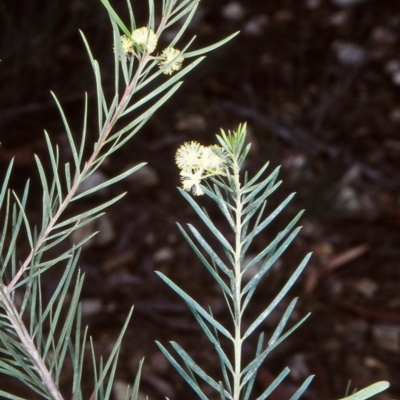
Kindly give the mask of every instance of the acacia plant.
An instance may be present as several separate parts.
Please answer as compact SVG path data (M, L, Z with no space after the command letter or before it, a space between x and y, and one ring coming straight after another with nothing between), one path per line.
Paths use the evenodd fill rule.
M41 184L42 200L41 224L33 225L26 210L29 202L29 180L20 197L9 186L13 163L6 170L0 192L0 373L14 377L45 399L60 400L66 398L83 399L82 378L86 344L90 343L93 362L93 378L90 399L110 399L122 338L131 317L131 311L114 346L106 360L97 361L93 344L81 322L80 294L84 283L84 275L77 267L82 245L94 235L90 235L54 258L50 250L65 240L75 231L102 216L105 209L119 200L123 193L95 207L88 206L85 211L66 215L72 203L81 202L94 193L123 179L136 171L145 164L140 164L106 181L82 191L82 184L114 153L128 142L181 85L181 79L201 62L205 54L228 42L234 35L203 49L191 50L194 40L182 44L182 38L201 0L161 0L156 4L161 17L155 19L156 5L150 0L148 21L137 24L132 7L128 1L129 26L124 23L107 0L101 0L110 17L114 41L113 55L115 64L113 97L106 96L99 66L83 33L83 38L94 74L97 94L97 140L91 144L87 132L89 113L87 95L83 101L84 115L81 132L73 132L57 98L53 95L62 119L72 156L68 163L61 163L59 149L49 133L45 134L51 169L46 170L41 160L35 157ZM274 300L244 332L242 325L243 312L251 305L252 297L263 276L297 234L297 216L284 231L280 232L272 243L247 265L243 264L245 254L252 241L286 205L290 198L265 217L265 200L277 187L277 169L264 179L265 165L255 177L242 176L242 167L249 148L245 146L245 125L236 133L223 133L218 137L219 145L208 148L192 143L181 148L176 155L184 189L193 191L195 195L205 194L215 201L235 235L235 243L229 243L206 214L186 191L182 193L221 244L225 259L215 252L194 227L189 226L189 230L203 250L181 229L198 256L220 286L235 328L231 332L215 319L210 311L206 311L181 288L160 273L161 278L184 299L217 352L221 362L223 380L219 382L205 373L179 345L172 343L184 363L184 369L160 343L160 348L200 397L206 399L195 377L195 373L217 391L222 399L250 399L257 370L267 355L301 323L282 333L296 301L292 301L273 334L264 347L264 334L260 335L254 361L246 366L242 366L241 355L243 342L258 329L261 323L282 299L304 267L309 256L304 259ZM42 294L42 275L52 268L62 268L63 272L49 300ZM364 399L384 389L388 384L380 383L348 398ZM177 33L167 47L161 49L159 44L165 30L175 25ZM72 367L72 386L66 394L60 387L60 376ZM243 274L259 261L263 261L261 269L247 284L243 284ZM136 379L126 394L126 399L137 399L140 379L141 362ZM287 367L258 399L266 398L288 373ZM233 359L220 343L219 335L224 336L233 347ZM17 400L22 399L0 387L0 397ZM292 398L299 398L310 382L309 377ZM20 248L20 243L28 244L29 251L24 255L25 245Z
M301 228L295 226L304 212L299 212L295 217L282 231L278 232L270 244L250 260L246 256L252 243L286 207L295 194L290 195L276 208L267 213L267 200L282 183L277 180L279 167L267 174L268 162L251 179L243 169L251 144L246 144L246 125L244 124L235 132L223 132L216 136L219 145L205 147L196 142L186 143L179 148L176 155L176 162L181 171L182 185L181 193L216 239L219 247L214 246L191 224L186 231L181 225L180 230L194 251L220 288L231 323L225 326L214 317L211 309L207 311L187 293L162 273L157 273L186 303L207 337L214 347L220 362L222 380L217 381L202 369L177 342L170 343L180 358L179 363L161 343L157 343L163 353L201 399L208 399L197 379L196 375L217 392L222 400L248 400L254 397L253 388L258 369L271 352L277 347L306 320L307 316L285 331L297 301L296 297L291 301L272 335L267 340L260 330L263 323L280 303L303 271L311 254L307 254L272 301L253 322L244 322L246 309L250 307L253 295L258 287L267 284L265 276L274 264L298 234ZM206 195L215 202L232 233L233 241L229 242L223 232L215 225L205 209L201 208L188 192L195 196ZM366 399L388 387L386 382L380 382L345 398L355 400ZM251 336L259 333L254 358L245 365L242 357L244 344ZM266 400L291 371L287 366L256 400ZM291 400L299 399L314 378L310 375L292 396ZM247 280L246 275L251 271L251 279Z

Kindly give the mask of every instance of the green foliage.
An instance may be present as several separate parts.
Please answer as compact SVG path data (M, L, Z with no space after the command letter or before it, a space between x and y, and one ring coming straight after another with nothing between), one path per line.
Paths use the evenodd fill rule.
M340 400L362 400L370 398L375 395L380 393L390 387L388 382L381 381L371 385L370 386Z
M273 300L247 328L243 329L243 317L253 295L267 273L298 234L300 228L296 227L302 211L280 232L276 236L269 245L245 264L246 254L253 241L284 209L293 197L289 195L273 212L266 213L267 198L279 187L280 182L276 182L278 169L265 176L268 164L264 165L252 179L248 180L248 173L241 171L251 146L246 144L246 125L241 125L236 132L222 132L216 137L222 149L216 148L215 153L220 159L220 163L213 161L215 169L211 175L208 149L195 143L184 145L177 151L177 163L181 170L184 188L198 195L204 193L216 203L234 236L233 244L227 241L225 232L217 228L205 209L201 208L187 192L179 190L217 240L219 249L215 249L194 226L188 225L189 234L181 225L179 228L191 247L219 286L231 318L233 328L223 326L212 314L212 310L208 311L162 273L157 273L186 303L218 354L223 380L218 383L202 369L178 343L170 342L179 357L179 361L159 342L158 347L201 399L207 399L206 395L196 379L196 375L217 392L221 398L231 400L250 399L258 370L268 355L302 324L307 316L285 331L297 301L293 298L266 344L264 344L265 334L259 331L264 322L283 299L304 269L311 254L306 255ZM254 359L245 366L242 361L243 345L250 336L258 332L258 342ZM256 400L262 400L267 398L291 371L286 367L262 394ZM387 382L382 382L348 398L365 399L387 388ZM299 399L312 381L313 376L309 376L290 399ZM244 274L261 263L261 267L255 273L247 283ZM191 187L201 183L205 184L200 189ZM220 335L224 337L224 341L220 341ZM190 185L185 184L190 178Z
M204 180L209 181L203 190L219 207L235 237L233 245L226 240L226 235L216 227L206 211L202 209L187 192L179 190L218 241L226 262L193 225L188 225L189 231L196 240L192 240L181 226L180 229L189 243L220 287L233 323L233 328L231 332L214 318L211 311L207 311L163 274L157 273L186 302L211 343L214 345L220 360L223 382L216 382L203 371L177 343L171 343L187 370L186 372L163 346L159 344L162 351L201 398L206 398L194 377L195 373L220 394L221 398L232 399L250 398L257 372L267 355L303 322L304 318L285 333L283 332L295 306L296 299L291 302L268 343L264 347L264 334L260 333L255 358L247 365L242 365L241 355L244 343L260 326L285 296L303 270L311 254L305 257L276 297L244 332L242 325L244 312L261 280L300 231L295 226L301 213L281 232L276 237L270 245L254 257L248 264L244 265L245 256L253 240L285 207L293 196L285 200L270 215L264 215L267 199L279 185L276 169L266 179L261 172L252 179L242 181L242 167L250 148L246 143L246 126L239 126L238 132L222 132L217 138L223 150L221 157L225 155L224 169L220 173ZM247 284L243 275L261 261L260 269ZM219 338L219 333L229 340L230 346L225 350ZM290 372L286 368L273 384L272 389ZM299 395L304 392L313 377L310 377L298 391ZM259 399L264 399L273 391L270 387ZM234 352L233 363L229 360L229 355ZM206 252L206 258L201 252ZM262 172L267 169L264 165Z
M180 51L185 58L196 58L180 71L166 80L162 68L158 69L158 56L152 56L145 48L137 50L135 56L128 57L122 46L121 34L130 35L136 26L133 11L128 1L128 10L130 18L129 29L107 1L103 1L113 29L115 71L114 76L115 92L111 99L106 98L100 68L83 33L82 37L87 50L94 74L97 94L97 105L98 137L94 145L87 141L88 109L87 95L84 102L84 114L81 133L73 132L58 99L53 95L62 119L72 154L72 161L61 165L58 145L52 143L51 136L45 131L45 136L51 167L50 175L45 169L41 160L36 156L36 162L42 188L42 220L40 226L32 226L26 211L28 200L29 182L20 198L8 186L12 169L11 162L4 178L0 194L0 207L2 218L2 226L0 242L0 304L1 308L0 323L0 372L17 378L44 398L63 399L59 389L59 381L67 359L71 360L74 379L71 393L75 399L82 399L81 384L85 345L87 338L86 330L82 331L79 301L84 275L75 269L81 246L94 235L91 235L56 257L50 255L50 250L70 236L73 232L103 215L105 209L119 200L123 193L92 208L65 218L65 212L71 203L84 199L96 192L121 180L135 172L145 164L140 164L119 175L83 192L78 189L101 165L106 159L135 135L145 123L178 89L184 76L200 63L205 54L230 40L234 35L206 48L193 51L187 51L192 41ZM149 20L144 24L156 30L157 38L161 36L166 28L179 23L179 33L172 43L176 45L190 23L198 4L198 0L171 0L163 2L160 22L155 26L155 3L149 0ZM92 399L106 399L110 396L123 334L130 318L130 314L107 361L97 365L97 359L92 345L94 376ZM41 274L54 266L62 267L64 272L56 289L47 303L43 298L41 288ZM22 241L28 243L30 250L26 256L16 245ZM123 115L131 119L120 129L115 129L115 125ZM130 398L137 398L140 370ZM154 89L145 92L147 85L155 80L159 83ZM84 155L87 148L94 148L89 157L85 160ZM17 398L2 390L1 395L10 398Z

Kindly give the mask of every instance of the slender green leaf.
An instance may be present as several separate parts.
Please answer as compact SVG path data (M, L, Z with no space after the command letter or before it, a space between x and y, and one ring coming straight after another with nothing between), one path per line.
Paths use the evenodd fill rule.
M184 76L191 70L201 62L203 58L202 58L195 61L191 64L182 70L178 73L172 76L172 77L145 96L140 100L136 102L131 106L126 109L122 114L122 116L127 114L138 108L152 99L180 80ZM143 85L150 83L148 80ZM142 87L140 85L137 90L138 90Z
M200 399L205 400L209 400L208 398L200 388L197 383L197 382L193 380L179 364L171 355L166 348L160 344L157 340L156 343L159 348L164 355L173 366L192 388L200 398Z
M131 4L131 1L129 0L127 0L127 7L129 12L130 20L130 31L133 31L135 28L136 27L134 15Z
M141 375L144 359L141 359L140 363L139 364L134 383L132 391L131 399L129 400L137 400L139 394L139 390Z
M290 278L286 283L279 293L266 309L260 315L251 325L247 330L243 337L243 339L247 338L265 319L281 301L286 294L293 285L301 273L304 269L308 261L311 256L310 252L302 261Z
M30 279L34 278L38 276L48 269L55 265L59 262L71 257L72 256L71 251L73 250L69 249L58 257L42 262L36 263L32 263L33 270L32 275L23 279L16 283L12 290L14 290L28 283ZM84 242L88 239L86 238L82 241ZM76 244L75 247L79 247ZM93 237L93 235L90 236Z
M9 180L11 175L12 170L14 161L14 159L12 159L9 164L4 178L3 179L2 188L0 194L0 210L1 210L4 199L7 192Z
M226 265L221 259L214 251L211 247L194 226L188 224L188 227L199 243L209 255L210 257L213 261L229 278L233 278L233 273Z
M82 160L83 158L83 154L86 142L87 127L88 111L88 96L86 92L85 92L84 113L82 130L80 146L79 149L78 160ZM80 169L79 167L77 170L76 168L76 175Z
M189 367L194 372L209 385L217 391L219 391L219 384L213 379L208 375L207 375L203 369L199 367L184 349L175 342L170 342L172 346L175 350ZM226 396L230 397L230 394L228 392L224 392Z
M224 39L212 45L205 47L201 49L190 52L186 52L185 54L185 58L189 58L199 56L205 54L214 50L219 47L220 47L232 39L239 34L239 31L230 35Z
M113 204L125 196L126 192L125 192L98 206L80 214L72 217L55 225L52 230L55 230L61 228L67 225L72 224L76 222L86 218L104 209Z
M15 400L27 400L27 399L20 397L17 396L9 393L2 390L0 390L0 396L1 396L6 399Z
M6 270L7 264L5 263L2 255L5 242L8 237L7 233L10 217L10 190L7 191L7 197L5 213L3 210L4 215L3 222L3 228L1 232L0 246L0 250L1 277L2 277Z
M16 274L15 258L16 246L16 242L19 235L20 229L23 219L23 213L19 212L18 215L14 204L12 211L12 235L8 245L8 250L6 255L3 260L3 265L5 266L9 263L10 259L14 264L11 272L13 276ZM19 203L24 209L26 204L29 188L29 179L25 186L23 195L22 199Z
M108 380L107 384L106 391L103 397L105 399L109 399L113 388L115 376L118 360L118 359L120 352L120 347L119 347L116 352L113 361L111 365L110 371L108 376Z
M95 215L82 221L78 222L73 226L60 232L58 232L48 237L47 237L45 241L46 245L41 247L38 253L43 253L62 242L68 237L75 231L84 226L89 224L102 216L106 214L104 212Z
M100 373L96 383L95 393L100 389L105 379L109 369L114 367L114 366L117 361L119 352L121 345L122 339L128 326L131 317L133 312L133 307L132 307L127 317L123 327L116 341L109 357L106 363L102 372Z
M381 381L373 384L347 397L340 399L341 400L363 400L368 399L377 394L380 393L385 390L390 386L388 382L386 381Z
M130 36L131 32L129 30L125 25L111 6L108 0L101 0L101 1L106 9L110 15L110 18L117 23L120 28L125 34L125 35Z
M300 398L307 389L311 382L314 377L314 375L310 376L305 380L301 386L289 400L296 400L300 399Z
M73 325L76 319L77 310L78 310L80 294L82 289L84 276L78 273L74 290L67 315L64 321L62 330L58 338L58 342L56 346L53 350L56 370L55 376L56 382L58 382L62 369L65 356L70 343ZM64 302L66 291L59 297L57 309L58 314L57 319L59 316ZM66 284L66 290L69 286L68 280ZM57 325L56 320L53 325ZM50 329L54 329L52 325Z
M269 196L281 185L282 181L275 182L277 173L278 175L278 170L275 170L272 174L263 181L254 186L253 190L244 198L244 203L249 203L253 202L257 195L264 190L265 192L262 196L257 198L257 202L263 202L265 198Z
M169 99L178 89L181 86L182 82L179 82L172 87L167 93L152 106L119 131L113 135L110 136L106 141L106 143L110 142L118 138L125 133L129 131L144 120L147 120L150 116L154 114L155 111ZM129 135L130 138L133 135Z
M180 224L177 224L179 229L184 237L187 241L203 264L207 269L219 285L224 291L228 296L232 297L232 292L221 278L216 270L206 259L201 253L197 246L196 245L185 231ZM211 260L215 261L214 259Z
M64 168L65 175L67 188L67 191L70 191L71 189L71 182L72 180L71 176L70 165L69 163L65 163Z
M300 326L304 323L304 321L308 318L310 314L309 314L304 317L291 328L281 336L275 342L271 342L263 352L256 356L256 358L252 361L243 369L242 373L243 377L242 386L253 379L259 367L263 362L268 355L270 353L278 346L288 337Z
M261 268L259 272L255 275L243 289L242 294L243 295L257 286L262 278L269 269L274 264L287 248L297 235L301 228L297 227L291 234L280 246L268 260Z
M233 253L233 249L229 242L225 239L224 235L220 232L209 217L205 213L197 204L189 194L182 189L178 188L183 197L186 199L199 216L214 235L217 238L224 248Z
M74 395L76 394L80 397L76 400L80 400L82 398L81 387L82 374L83 368L83 364L87 334L88 327L85 328L82 339L81 338L81 321L82 309L80 305L77 314L75 336L75 347L70 350L73 367L73 387L72 392Z
M256 377L256 373L254 373L254 375L250 378L245 386L246 387L246 391L243 400L249 400L254 384ZM264 333L261 333L258 340L256 352L256 359L259 357L262 352L264 341Z
M263 400L267 398L279 385L290 372L290 370L287 366L271 383L267 389L256 399L259 400Z
M22 204L15 193L16 192L13 192L16 203L19 207L19 213L22 217L25 226L25 230L27 235L28 242L31 248L35 247L34 246L32 234L31 229L29 225L29 221L25 211L25 202Z
M62 203L63 198L62 191L62 187L61 182L59 178L58 168L59 162L59 153L58 146L55 146L55 153L52 146L49 135L46 131L44 131L45 137L46 142L53 172L53 183L54 183L57 190L59 202Z
M292 199L293 198L295 194L293 193L286 198L260 225L258 225L256 229L243 240L244 243L249 240L251 240L256 236L272 222L287 205Z
M244 194L250 192L252 192L258 184L256 183L259 178L261 177L268 167L270 162L269 161L265 163L253 177L250 181L246 181L243 187L242 191ZM279 173L280 167L277 167L268 177L267 179L271 179L272 180L276 179L276 178Z
M202 318L195 308L189 306L190 309L193 314L206 335L207 337L214 346L220 358L223 365L227 367L229 371L233 373L233 368L231 363L222 348L218 339L217 332L216 330L215 334L213 334L204 322Z
M194 308L199 314L226 337L229 339L233 340L231 335L222 325L211 316L193 299L182 290L173 282L163 274L156 270L156 274L182 298L189 306Z
M73 258L72 256L68 261L68 263L59 281L57 286L54 291L44 311L40 311L39 318L37 322L36 326L31 326L30 333L31 337L35 338L39 329L45 324L45 322L58 298L58 309L55 316L55 320L53 320L53 324L57 324L58 319L68 291L76 266L77 261L80 253L79 249ZM47 344L44 347L44 351L43 355L44 357L49 349L45 350L51 345ZM55 332L55 326L50 326L50 332ZM37 343L40 344L40 339ZM39 286L40 289L40 283Z
M150 119L151 115L149 115L147 119L142 120L134 129L122 139L122 135L115 139L113 143L111 144L110 149L107 150L104 155L100 156L93 165L92 170L94 170L98 168L106 158L107 158L113 153L128 142L140 129L144 126L148 119Z
M245 267L244 272L248 270L254 266L265 257L268 253L273 253L275 248L286 235L290 233L294 226L298 221L303 214L303 211L300 211L295 217L287 226L284 230L280 232L272 242L262 251L248 263ZM269 258L264 261L263 265L268 262Z
M170 47L174 47L175 45L186 31L195 13L199 3L199 0L195 1L191 1L193 2L185 9L175 16L166 24L165 28L167 28L172 25L176 22L180 20L184 15L189 13L185 21L182 25L179 31L177 32L172 41L169 45Z
M74 161L76 169L79 169L79 163L80 161L76 147L73 137L72 133L65 115L62 107L59 101L54 92L50 92L55 101L61 117L66 131L69 143Z
M230 211L232 207L230 204L225 201L221 192L218 186L214 184L214 189L213 187L214 192L205 187L203 189L205 194L215 201L218 206L228 222L231 228L235 233L236 229L236 226L232 215Z
M270 194L274 192L280 185L280 181L273 186L265 190L265 192L260 197L255 200L252 201L248 207L246 207L243 213L246 217L243 221L244 225L248 223L252 217L260 208L261 206L262 211L260 211L260 219L263 212L263 210L266 204L266 198L270 196ZM259 222L257 219L257 226Z
M106 118L104 122L102 127L99 128L99 138L104 138L109 134L110 124L113 117L115 117L115 112L118 105L118 97L117 93L114 97L112 102L110 108L106 114ZM91 168L91 172L93 172L93 168ZM98 141L96 145L98 145Z
M155 28L155 19L154 4L154 0L148 0L149 16L149 18L148 27L152 29L153 31Z
M298 298L294 298L291 302L287 308L279 323L271 337L268 342L269 346L271 346L277 341L286 325L289 320L290 317L297 302Z
M141 163L137 165L120 174L115 177L104 182L96 186L74 196L71 201L75 201L81 198L98 191L115 183L123 179L132 174L147 164L145 163Z

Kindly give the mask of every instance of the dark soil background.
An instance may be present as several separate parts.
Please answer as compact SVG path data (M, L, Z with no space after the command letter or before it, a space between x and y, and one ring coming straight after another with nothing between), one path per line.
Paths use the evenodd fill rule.
M293 372L271 396L271 400L286 400L309 374L317 374L304 399L332 399L344 396L349 379L353 389L385 378L391 382L391 389L375 399L400 398L400 133L400 2L392 0L273 0L221 1L203 0L187 35L197 35L194 48L212 43L239 29L241 34L225 46L210 54L187 78L175 97L161 108L134 139L106 163L97 178L111 177L140 161L147 161L149 167L81 207L89 206L123 190L129 193L92 229L103 231L85 247L79 265L86 274L83 296L84 325L88 324L98 353L107 355L133 303L136 308L124 340L114 393L115 400L124 399L120 391L133 381L139 360L145 356L141 392L153 399L190 399L196 397L159 352L155 339L167 346L170 339L178 342L212 375L218 374L217 357L183 302L155 275L154 270L161 270L221 319L228 316L217 288L179 233L175 221L203 226L175 188L180 184L173 154L182 142L195 139L205 144L213 143L220 127L234 130L240 122L248 121L249 138L253 145L247 168L252 174L269 159L273 168L281 164L282 188L271 198L270 211L292 191L298 193L281 218L256 240L252 255L264 247L300 209L307 209L301 223L304 229L259 289L248 315L249 321L265 308L307 252L315 252L307 269L282 305L263 326L268 338L292 297L301 296L292 323L311 311L310 319L269 357L257 376L256 389L260 394L287 364ZM34 152L46 159L43 128L50 133L53 143L58 143L65 162L70 156L62 123L49 93L52 89L62 102L77 136L81 130L84 90L89 94L94 141L96 129L94 78L78 29L83 29L101 66L106 92L112 93L113 58L110 23L100 1L1 1L0 6L0 170L4 171L11 157L17 157L12 184L18 192L28 176L33 177L29 213L39 221L41 197L33 156ZM18 384L1 376L0 388L30 399L37 398ZM146 25L146 2L133 2L138 26ZM199 203L208 207L220 229L228 229L213 205L204 198ZM59 274L56 267L45 279L45 290L51 293ZM128 19L124 0L111 2ZM248 343L245 359L254 355L255 343ZM66 372L64 389L67 394L70 377ZM90 398L90 377L85 388Z

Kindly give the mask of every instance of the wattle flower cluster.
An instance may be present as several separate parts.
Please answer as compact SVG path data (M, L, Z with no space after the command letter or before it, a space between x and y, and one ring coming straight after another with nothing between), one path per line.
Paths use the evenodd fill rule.
M175 71L181 70L182 63L184 59L180 51L176 49L171 47L167 47L161 52L160 60L158 64L160 68L164 68L163 73L169 75L171 75Z
M141 54L146 52L150 54L154 52L156 48L158 40L157 36L151 28L144 27L135 29L129 37L125 35L121 36L121 45L124 52L127 56L129 58L131 54L136 55L139 59ZM173 72L181 69L184 58L180 51L172 47L167 47L162 51L160 55L154 58L159 60L158 65L160 69L163 69L163 74L171 75Z
M139 46L143 51L147 51L149 54L153 53L157 45L158 39L156 35L153 30L145 27L141 27L143 28L135 29L132 33L131 38L133 43Z
M121 36L121 42L123 51L128 55L135 54L135 47L140 47L138 48L143 52L147 51L150 55L154 51L157 45L158 39L157 35L155 34L153 30L146 27L141 27L143 28L135 29L129 37L125 35Z
M224 170L226 163L226 154L222 147L216 146L210 146L206 147L199 144L198 142L193 141L191 142L186 142L178 148L175 158L176 164L181 171L180 174L183 189L192 193L197 196L205 194L200 184L201 180L216 175L225 175Z

